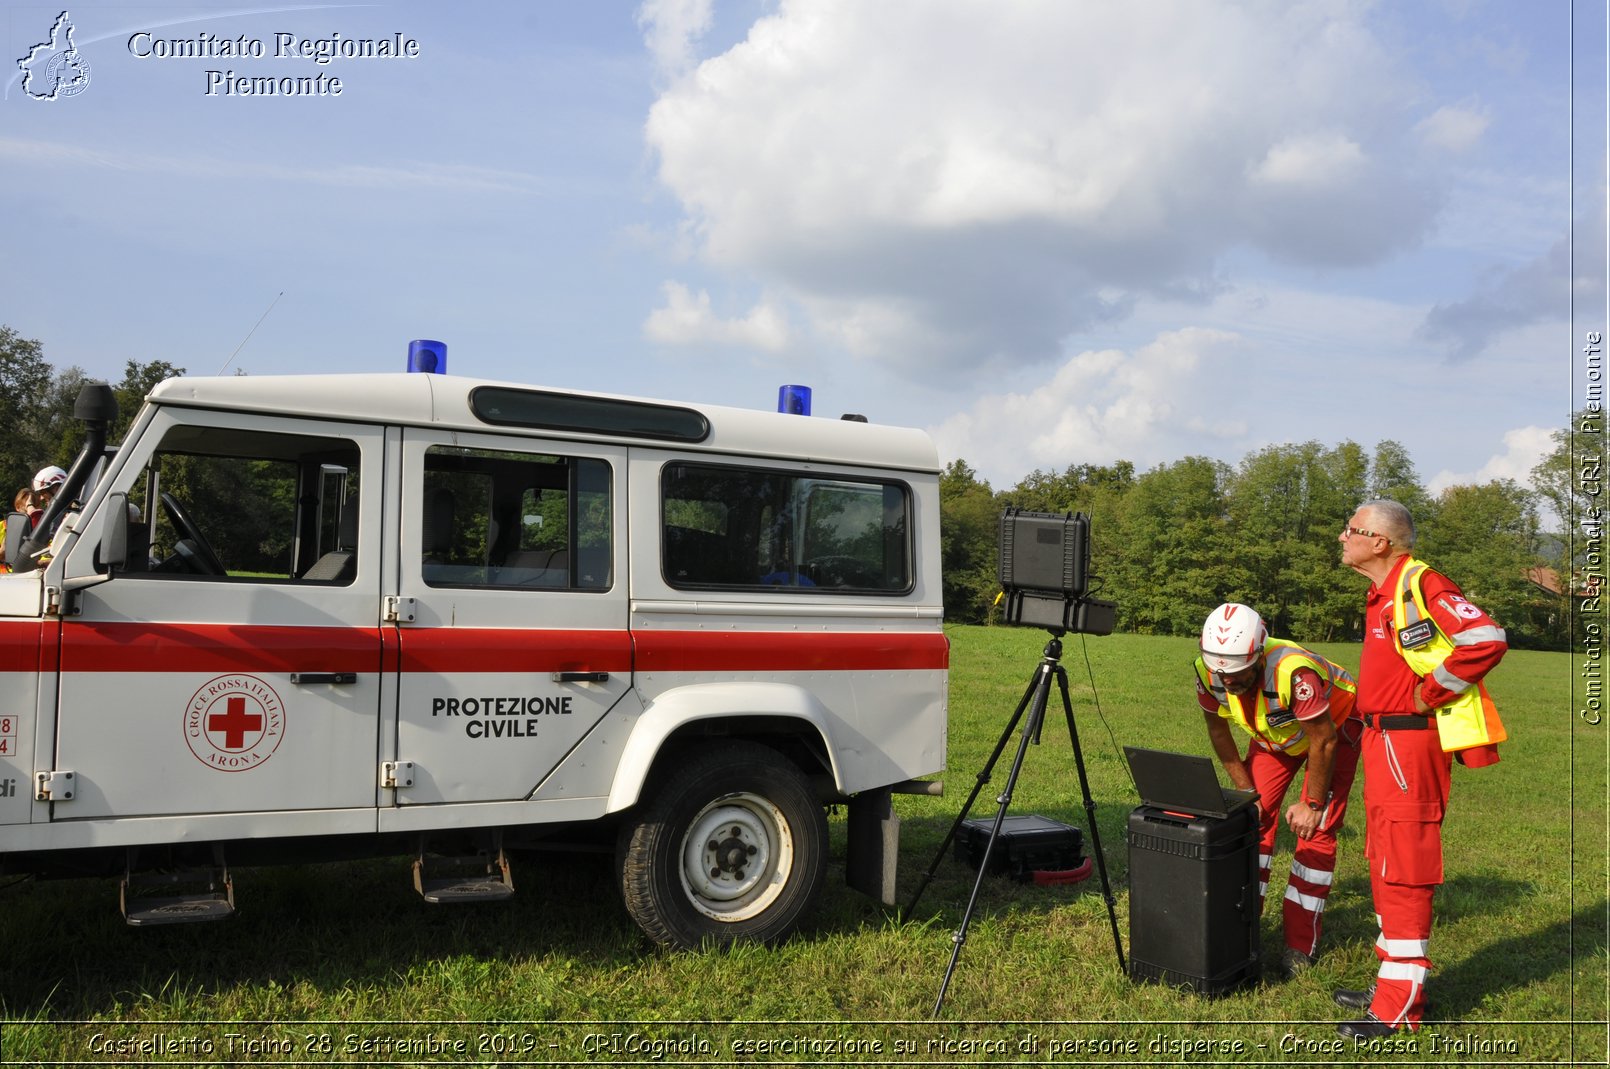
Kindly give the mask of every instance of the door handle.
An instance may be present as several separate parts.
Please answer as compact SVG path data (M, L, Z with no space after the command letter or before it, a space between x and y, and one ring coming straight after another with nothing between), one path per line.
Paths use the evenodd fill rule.
M551 681L560 683L573 682L605 683L609 678L609 673L605 671L560 671L551 674Z
M290 680L293 685L328 684L353 684L357 682L357 674L353 672L304 672L291 674Z

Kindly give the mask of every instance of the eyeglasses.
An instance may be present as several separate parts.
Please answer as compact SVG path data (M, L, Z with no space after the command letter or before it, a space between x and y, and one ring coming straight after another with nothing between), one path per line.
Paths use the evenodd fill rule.
M1375 532L1350 526L1344 526L1342 533L1343 538L1349 538L1356 535L1366 538L1374 538L1379 537L1385 539L1390 546L1393 541L1388 537L1382 534Z

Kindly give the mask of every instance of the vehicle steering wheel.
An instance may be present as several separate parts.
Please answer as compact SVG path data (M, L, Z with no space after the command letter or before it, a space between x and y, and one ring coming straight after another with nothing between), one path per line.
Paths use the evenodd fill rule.
M161 491L160 500L166 514L173 525L194 552L194 561L186 554L185 561L202 574L222 576L227 574L225 568L200 530L186 512L176 497L166 491Z

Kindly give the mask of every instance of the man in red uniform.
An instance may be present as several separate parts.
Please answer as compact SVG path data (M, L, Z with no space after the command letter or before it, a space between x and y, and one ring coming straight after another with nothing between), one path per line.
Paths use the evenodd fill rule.
M1344 1008L1368 1010L1363 1018L1339 1025L1343 1037L1372 1038L1418 1027L1423 1017L1435 888L1443 881L1441 826L1448 802L1452 760L1474 767L1494 763L1503 732L1481 680L1508 650L1505 634L1481 609L1467 601L1456 584L1411 557L1416 532L1407 509L1397 502L1376 499L1356 510L1340 535L1342 563L1370 579L1357 696L1364 722L1363 759L1365 773L1366 845L1374 904L1381 930L1375 947L1380 963L1375 984L1363 991L1335 991L1335 1001Z
M1284 811L1297 840L1282 907L1285 947L1278 967L1289 978L1310 966L1319 944L1323 912L1335 871L1338 832L1342 826L1359 756L1362 726L1355 714L1354 679L1340 666L1292 642L1270 638L1262 618L1247 605L1229 603L1215 608L1204 624L1195 668L1198 700L1215 753L1236 788L1258 791L1260 824L1259 875L1260 905L1268 882L1282 802L1293 779L1302 774L1298 801ZM1232 723L1250 736L1245 757L1240 754L1229 727Z

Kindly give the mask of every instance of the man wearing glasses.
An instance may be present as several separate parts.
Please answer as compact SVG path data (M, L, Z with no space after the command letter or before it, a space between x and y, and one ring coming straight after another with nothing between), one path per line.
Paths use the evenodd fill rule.
M1355 715L1354 680L1342 667L1292 642L1270 638L1261 616L1244 604L1230 603L1217 607L1204 623L1195 670L1199 703L1216 756L1237 789L1257 790L1260 816L1259 879L1260 904L1269 878L1281 804L1293 779L1303 772L1298 801L1284 811L1297 842L1282 906L1285 946L1278 966L1289 979L1309 966L1318 948L1323 912L1336 865L1337 843L1358 761L1362 726ZM1233 723L1251 737L1243 759L1228 726Z
M1435 888L1444 880L1440 830L1448 801L1452 760L1475 768L1498 761L1496 744L1507 737L1482 680L1507 652L1506 634L1482 610L1464 598L1458 585L1410 556L1416 538L1412 517L1400 503L1382 499L1360 505L1340 534L1342 563L1370 579L1357 696L1364 722L1363 759L1365 772L1366 846L1374 905L1382 930L1375 946L1380 963L1375 983L1365 991L1335 991L1337 1004L1367 1013L1338 1027L1343 1037L1372 1038L1418 1027L1422 1019Z

